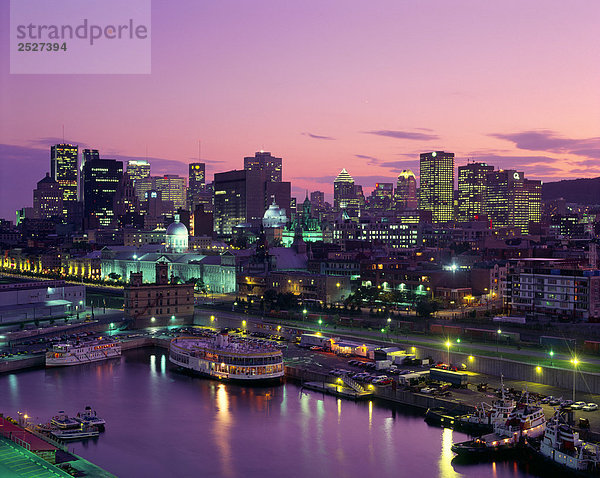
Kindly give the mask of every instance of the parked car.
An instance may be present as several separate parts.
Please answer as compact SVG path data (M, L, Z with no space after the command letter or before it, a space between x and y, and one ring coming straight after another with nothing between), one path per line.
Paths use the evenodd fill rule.
M583 409L587 404L586 402L578 401L571 405L571 408L575 410Z
M585 411L595 411L598 409L598 405L595 403L589 403L583 407L582 410Z

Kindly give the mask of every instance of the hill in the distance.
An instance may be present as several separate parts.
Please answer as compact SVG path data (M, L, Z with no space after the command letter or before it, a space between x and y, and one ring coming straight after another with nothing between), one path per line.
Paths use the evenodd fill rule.
M586 178L570 180L563 180L555 182L544 183L542 187L542 199L546 201L560 198L564 198L567 203L573 203L591 205L595 205L600 204L600 177L596 178Z

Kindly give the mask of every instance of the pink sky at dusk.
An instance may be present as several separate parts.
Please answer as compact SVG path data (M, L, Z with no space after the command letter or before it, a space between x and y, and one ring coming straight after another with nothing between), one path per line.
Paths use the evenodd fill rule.
M298 197L305 189L332 192L331 181L343 166L366 188L378 181L395 181L398 172L409 167L418 174L418 153L435 150L454 151L457 165L465 164L468 158L485 161L498 167L524 170L528 177L546 180L600 176L600 54L597 26L600 15L600 1L533 0L345 1L165 1L152 1L152 74L146 75L9 75L8 1L0 4L0 216L14 220L15 209L32 204L32 190L49 169L49 145L61 139L64 123L66 140L97 149L107 158L151 157L153 174L188 174L185 164L197 158L199 138L210 178L214 172L243 167L243 157L262 149L284 158L284 180L291 180Z

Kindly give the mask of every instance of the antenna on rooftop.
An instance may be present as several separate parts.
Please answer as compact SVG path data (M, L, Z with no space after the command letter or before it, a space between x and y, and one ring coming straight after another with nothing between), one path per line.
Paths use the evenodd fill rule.
M62 126L62 131L63 145L65 142L65 134L64 123Z

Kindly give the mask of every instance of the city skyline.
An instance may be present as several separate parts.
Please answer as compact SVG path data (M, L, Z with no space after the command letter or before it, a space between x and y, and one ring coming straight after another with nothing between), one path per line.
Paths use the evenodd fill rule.
M470 159L524 172L534 180L600 176L596 80L600 67L590 60L596 49L593 20L600 9L594 2L577 2L577 8L566 8L561 1L495 3L466 2L436 3L436 8L389 1L380 10L349 3L342 11L338 4L298 6L257 2L232 9L227 6L189 4L184 17L163 15L167 5L153 4L153 51L151 75L9 75L7 60L0 69L2 90L12 92L2 97L0 151L3 167L0 216L13 220L14 210L30 200L30 192L48 170L47 146L62 142L63 124L66 142L101 150L103 157L122 161L147 158L153 163L153 174L186 174L188 163L198 161L198 140L202 140L202 162L207 163L207 175L240 167L243 157L263 149L281 157L287 165L284 180L294 182L293 196L305 190L323 190L344 167L368 193L376 181L394 180L403 169L418 171L418 154L425 151L453 151L458 167ZM1 18L8 19L8 4L0 7ZM174 48L182 49L183 55L172 55Z

